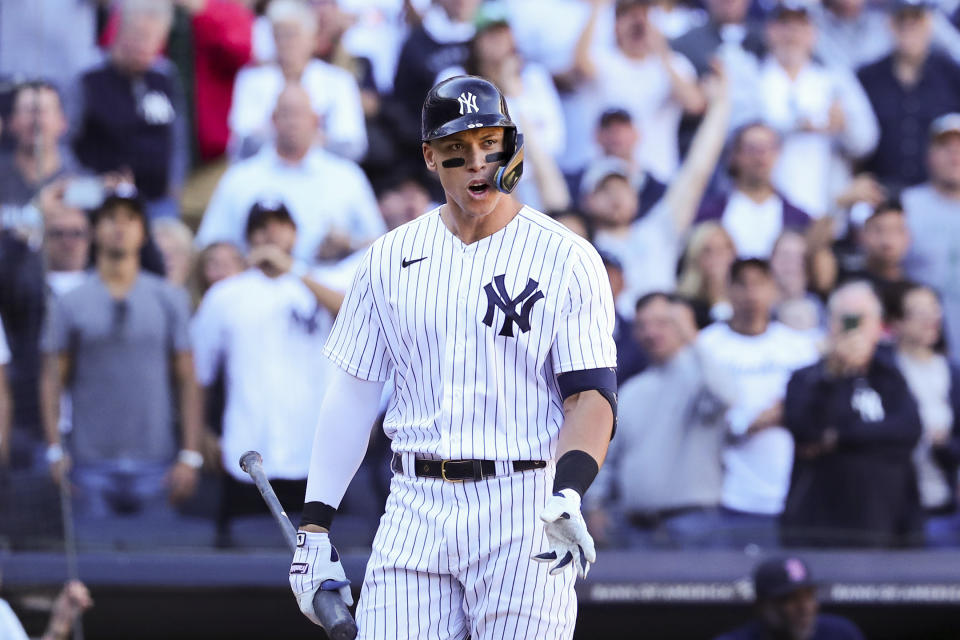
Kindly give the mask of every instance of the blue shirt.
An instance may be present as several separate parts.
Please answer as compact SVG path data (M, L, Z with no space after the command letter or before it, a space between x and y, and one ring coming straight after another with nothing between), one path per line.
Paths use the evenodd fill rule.
M892 54L860 69L857 74L875 112L880 128L880 140L866 167L883 185L900 188L917 184L926 180L926 157L930 124L938 115L960 111L960 66L941 53L931 52L924 64L917 85L905 88L894 75L894 64Z

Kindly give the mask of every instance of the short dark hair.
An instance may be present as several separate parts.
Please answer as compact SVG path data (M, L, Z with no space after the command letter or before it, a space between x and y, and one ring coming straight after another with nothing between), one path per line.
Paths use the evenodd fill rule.
M287 223L296 229L297 225L289 211L284 203L278 200L262 200L253 205L248 216L245 229L245 238L249 239L253 233L265 228L271 222Z
M17 84L13 89L11 94L13 103L15 106L16 99L22 91L29 90L39 90L52 91L57 97L62 110L63 108L63 97L59 88L54 84L48 80L44 79L32 79Z
M906 317L906 297L915 291L924 290L931 292L942 305L943 301L939 292L932 286L918 282L906 280L894 283L889 286L881 299L887 321L903 321ZM933 346L934 351L941 353L948 353L946 333L942 324L938 341Z
M685 300L674 293L659 290L647 293L640 297L635 304L635 312L638 313L644 308L657 300L662 300L668 303L674 303L678 302L687 304Z
M769 261L761 258L751 257L753 258L738 258L731 264L729 275L731 282L741 284L744 272L749 269L755 269L759 271L769 278L772 278L772 272Z
M650 0L616 0L615 9L615 17L619 17L636 7L649 7L651 4Z
M102 203L90 212L90 221L91 227L95 227L104 216L111 214L119 207L124 207L136 214L142 223L146 232L149 228L145 204L136 188L132 184L122 183L111 191L106 192Z
M903 205L898 198L894 197L886 200L877 205L870 214L865 221L866 222L878 216L888 213L893 213L901 215L904 215Z
M633 122L632 117L628 111L622 108L617 107L613 107L605 110L600 116L598 122L599 129L603 129L613 124L628 124L632 125Z

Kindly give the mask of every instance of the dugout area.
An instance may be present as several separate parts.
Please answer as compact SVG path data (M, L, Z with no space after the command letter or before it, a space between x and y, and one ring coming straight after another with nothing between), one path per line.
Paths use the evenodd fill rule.
M79 560L80 576L89 586L97 605L84 617L87 640L220 639L245 640L319 638L315 628L300 615L286 582L289 555L281 551L236 552L203 550L172 553L119 552L81 553ZM579 585L581 605L576 640L649 639L664 640L707 639L748 620L752 590L748 577L756 558L739 552L640 552L602 551L588 581ZM960 637L960 551L807 552L801 554L822 584L824 610L852 617L871 640L955 640ZM31 634L39 635L46 620L43 595L54 592L66 575L63 555L44 552L0 553L4 591ZM358 550L343 553L346 571L356 585L360 582L367 553Z

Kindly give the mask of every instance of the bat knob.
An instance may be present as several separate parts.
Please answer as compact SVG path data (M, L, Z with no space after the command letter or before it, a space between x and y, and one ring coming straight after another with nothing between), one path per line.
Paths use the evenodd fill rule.
M246 452L240 457L239 464L242 470L248 474L255 464L262 464L262 457L259 452L251 450Z

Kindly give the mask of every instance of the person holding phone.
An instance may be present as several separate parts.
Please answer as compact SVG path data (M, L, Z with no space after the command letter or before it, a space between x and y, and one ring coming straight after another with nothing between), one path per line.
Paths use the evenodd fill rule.
M869 282L857 281L842 286L830 296L828 304L830 334L827 352L819 362L795 372L788 383L784 405L784 423L795 439L796 451L789 492L780 522L781 541L788 546L863 546L878 547L915 545L922 541L922 514L912 456L922 430L918 407L889 347L879 345L882 333L881 303Z

